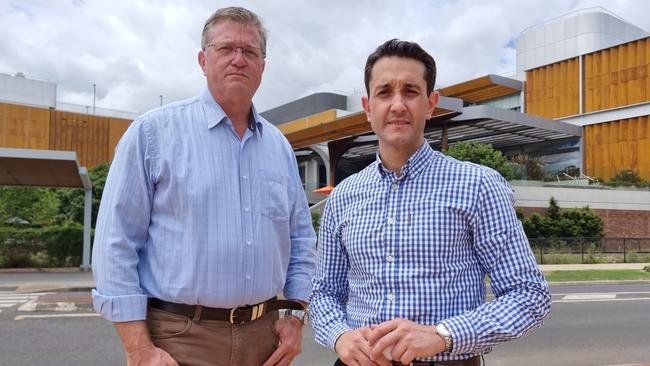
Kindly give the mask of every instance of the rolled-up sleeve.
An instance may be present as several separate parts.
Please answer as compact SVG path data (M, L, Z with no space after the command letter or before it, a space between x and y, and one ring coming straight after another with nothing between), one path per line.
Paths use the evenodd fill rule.
M115 322L142 320L146 318L147 298L141 287L138 271L139 252L147 242L153 196L155 188L156 145L145 115L134 121L120 140L105 185L97 220L92 257L93 273L97 288L92 291L94 309L108 320Z

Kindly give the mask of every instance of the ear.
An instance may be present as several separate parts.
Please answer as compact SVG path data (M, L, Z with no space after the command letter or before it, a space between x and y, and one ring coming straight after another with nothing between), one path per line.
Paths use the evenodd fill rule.
M363 109L366 115L367 122L371 122L371 112L369 104L369 98L366 96L362 96L361 99Z
M430 119L432 116L436 106L438 105L440 99L440 95L438 91L432 91L430 95L429 96L428 100L427 119Z
M205 52L204 50L200 50L197 57L198 57L198 62L203 72L204 76L206 75L205 58Z

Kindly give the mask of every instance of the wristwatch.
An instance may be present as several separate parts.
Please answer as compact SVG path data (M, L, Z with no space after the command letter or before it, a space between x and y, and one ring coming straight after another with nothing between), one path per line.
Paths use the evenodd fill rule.
M307 312L303 310L299 310L287 309L285 313L285 316L292 316L298 318L301 322L301 323L305 324L307 316Z
M442 323L438 323L436 326L436 334L437 334L442 337L445 343L445 352L449 352L452 350L453 344L453 340L450 332L446 325Z

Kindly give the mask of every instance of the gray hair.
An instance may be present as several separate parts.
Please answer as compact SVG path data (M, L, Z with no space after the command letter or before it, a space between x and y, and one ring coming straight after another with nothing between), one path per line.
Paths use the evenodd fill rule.
M201 48L205 49L209 41L208 37L209 29L214 25L221 21L230 20L243 24L249 24L255 26L259 33L261 41L261 49L264 56L266 55L266 45L267 37L266 30L263 26L260 19L256 14L249 10L241 7L228 7L219 9L206 20L203 30L201 41Z

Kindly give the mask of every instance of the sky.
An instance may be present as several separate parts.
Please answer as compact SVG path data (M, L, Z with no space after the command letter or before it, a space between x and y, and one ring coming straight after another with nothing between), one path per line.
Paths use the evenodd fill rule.
M164 103L192 97L204 90L206 83L197 61L203 23L216 9L226 6L243 6L257 13L268 30L267 58L262 83L254 99L257 111L264 111L316 92L333 92L346 95L362 93L363 89L363 70L367 56L383 41L396 38L417 42L436 58L438 70L438 86L450 85L488 74L514 76L516 57L516 39L524 29L579 9L601 7L650 32L650 1L642 0L369 0L180 1L168 0L0 0L0 73L13 75L21 71L26 77L57 83L57 101L92 106L95 83L97 107L141 113L159 106L161 94Z

